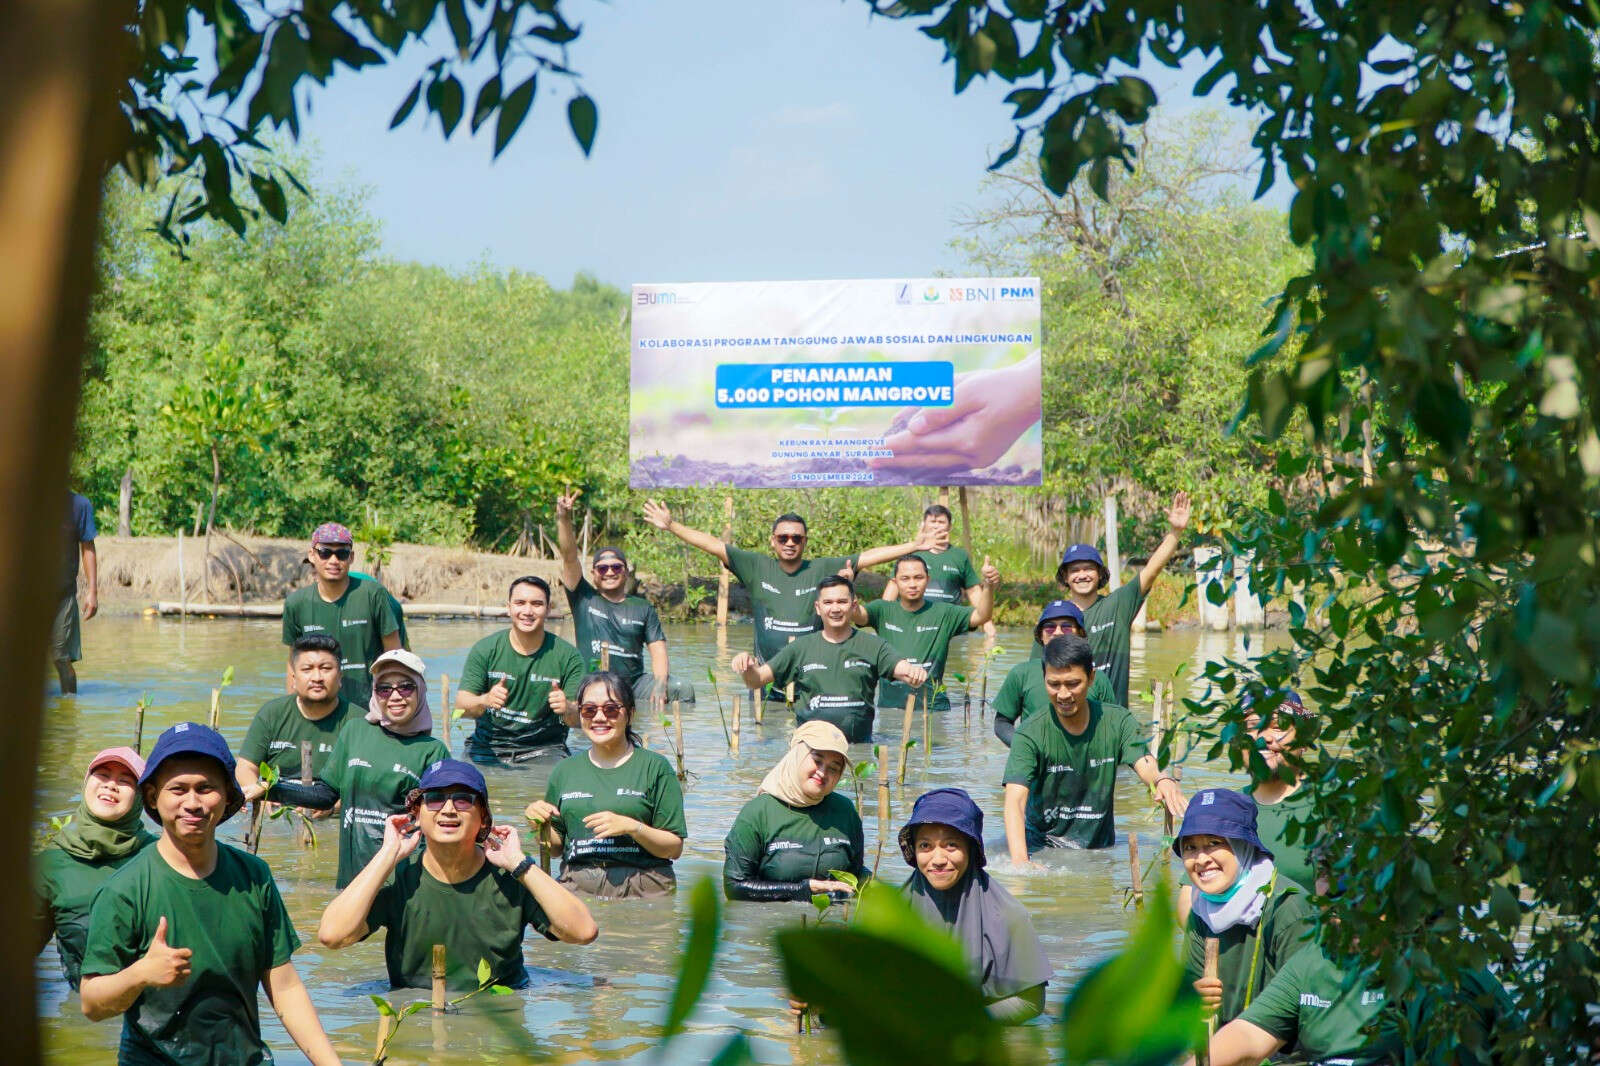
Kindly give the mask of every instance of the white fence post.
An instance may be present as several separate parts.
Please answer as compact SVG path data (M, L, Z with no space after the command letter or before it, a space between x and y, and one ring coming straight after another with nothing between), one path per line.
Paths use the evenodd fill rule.
M1229 623L1229 607L1226 601L1220 604L1213 604L1208 595L1209 586L1222 581L1224 560L1221 549L1214 545L1196 546L1192 554L1195 562L1199 616L1202 627L1216 631L1227 630Z

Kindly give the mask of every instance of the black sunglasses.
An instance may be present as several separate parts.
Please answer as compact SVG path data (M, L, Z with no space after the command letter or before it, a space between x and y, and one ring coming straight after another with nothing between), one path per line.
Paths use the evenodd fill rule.
M313 548L318 557L324 560L335 557L342 561L348 561L353 556L353 549L347 546L331 547L318 545Z
M477 794L469 791L449 791L442 789L430 789L423 792L422 801L429 811L440 812L448 801L456 811L469 809L477 804L478 800Z
M404 696L411 696L417 692L417 685L411 681L403 681L396 683L380 683L374 686L374 692L381 698L386 698L397 691Z
M788 544L793 543L797 544L803 542L806 538L806 534L794 534L784 533L782 534L773 534L774 539L780 543Z
M607 575L624 572L625 568L624 565L619 563L611 563L609 564L596 564L594 568L597 574Z

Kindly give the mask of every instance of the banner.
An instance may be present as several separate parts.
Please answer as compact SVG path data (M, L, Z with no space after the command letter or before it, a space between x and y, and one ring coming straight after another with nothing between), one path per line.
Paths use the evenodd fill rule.
M1039 485L1041 481L1041 386L1040 283L1037 278L927 279L633 285L629 484L636 488L724 485L752 488L840 485Z

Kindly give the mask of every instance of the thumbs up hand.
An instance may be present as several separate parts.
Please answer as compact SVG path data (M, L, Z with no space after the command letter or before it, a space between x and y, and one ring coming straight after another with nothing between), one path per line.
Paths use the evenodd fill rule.
M509 696L509 690L505 678L497 680L484 696L487 706L497 710L502 709L506 706Z
M991 563L990 558L986 554L981 570L982 583L991 589L997 588L1001 579L1000 570Z
M190 977L192 950L187 948L172 948L167 941L167 919L163 915L159 920L149 948L140 961L144 971L143 978L147 986L170 987L180 983Z

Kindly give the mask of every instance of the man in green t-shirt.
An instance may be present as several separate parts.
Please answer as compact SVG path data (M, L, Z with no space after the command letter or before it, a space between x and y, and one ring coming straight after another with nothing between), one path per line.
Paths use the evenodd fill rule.
M1178 492L1167 512L1168 531L1133 581L1102 597L1099 592L1110 582L1110 572L1098 550L1087 544L1071 544L1065 551L1056 574L1057 583L1067 590L1068 598L1082 610L1089 640L1094 649L1096 670L1107 672L1119 704L1127 706L1131 657L1131 626L1153 584L1173 556L1190 521L1191 505L1187 492Z
M558 496L556 504L559 549L562 557L562 582L574 623L577 649L590 670L599 669L603 662L631 686L638 704L648 706L655 699L694 701L694 686L669 676L667 642L657 611L644 597L626 593L630 574L627 557L619 547L600 547L593 553L589 577L582 575L572 517L578 492Z
M1044 606L1034 630L1034 643L1029 659L1012 667L990 704L994 714L993 732L1009 748L1020 720L1050 709L1051 703L1039 664L1045 644L1057 636L1069 634L1086 638L1082 612L1070 601L1054 600ZM1117 705L1115 695L1105 673L1097 669L1087 696L1090 700Z
M343 696L340 685L341 653L337 640L322 633L301 635L291 647L289 666L294 692L268 700L257 712L248 727L237 762L236 776L241 789L247 791L260 780L260 766L270 764L282 779L314 780L322 776L327 759L350 712L351 704ZM309 743L311 756L309 768L302 763L302 750ZM328 813L307 811L309 817L323 817Z
M927 672L928 682L923 692L933 710L949 710L949 699L942 682L951 638L983 626L991 616L993 591L1001 579L997 569L986 563L982 582L972 591L973 606L962 606L948 600L936 601L931 597L930 568L926 556L919 552L897 560L891 585L898 593L896 600L880 599L867 604L857 603L854 623L873 628L895 652L921 666ZM912 690L899 682L887 679L880 683L876 701L882 707L903 707Z
M567 757L568 728L577 725L577 684L587 671L583 659L572 645L545 630L550 591L545 579L527 574L512 581L508 594L509 628L479 641L469 650L454 705L477 723L466 744L466 755L479 764L516 764Z
M521 946L529 926L550 940L585 945L598 937L598 929L586 906L523 853L515 828L493 825L484 776L470 764L447 758L428 767L408 802L409 812L388 817L381 848L361 872L327 907L318 926L318 942L332 950L347 947L382 927L386 932L384 954L391 987L430 987L433 944L446 948L446 984L455 991L470 991L480 987L479 960L488 963L490 983L520 988L529 982ZM414 855L423 839L427 848Z
M804 558L808 532L805 520L794 512L781 515L774 521L770 539L771 555L748 551L675 521L667 507L653 499L643 506L646 522L717 558L745 588L750 598L755 629L755 654L760 661L770 661L791 640L816 631L820 624L812 606L822 578L847 570L853 573L934 545L931 537L923 536L910 543L868 549L850 557ZM768 699L782 699L781 692L768 692Z
M244 805L232 755L220 734L196 723L183 723L166 730L155 743L139 783L146 812L161 823L161 836L115 874L98 893L93 906L82 968L81 1006L92 1021L124 1015L118 1062L123 1064L174 1063L184 1066L242 1066L272 1059L261 1037L257 992L264 988L287 1033L315 1066L336 1066L340 1063L290 957L300 943L268 867L259 858L216 841L216 828Z
M362 709L368 706L371 683L368 666L385 651L401 648L400 623L388 592L376 581L355 578L349 575L354 543L348 528L328 521L314 531L308 557L317 579L313 585L294 590L285 600L282 621L282 642L291 646L302 635L318 633L334 638L342 649L341 686L346 699ZM292 677L286 691L293 691Z
M1161 774L1141 729L1127 709L1090 700L1086 697L1094 676L1094 655L1086 639L1061 635L1045 646L1042 670L1053 713L1033 716L1017 729L1005 767L1004 823L1009 856L1018 865L1028 865L1030 852L1046 846L1104 848L1114 843L1114 791L1117 766L1128 765L1178 819L1186 806L1180 787L1170 776Z
M837 726L851 743L871 741L875 694L879 681L890 676L914 688L921 686L929 676L923 667L897 654L886 642L851 625L856 606L855 588L848 578L836 575L820 580L814 607L822 630L807 634L784 646L768 663L760 663L750 651L735 654L730 667L752 688L767 685L783 686L792 680L796 685L796 723L820 719Z

